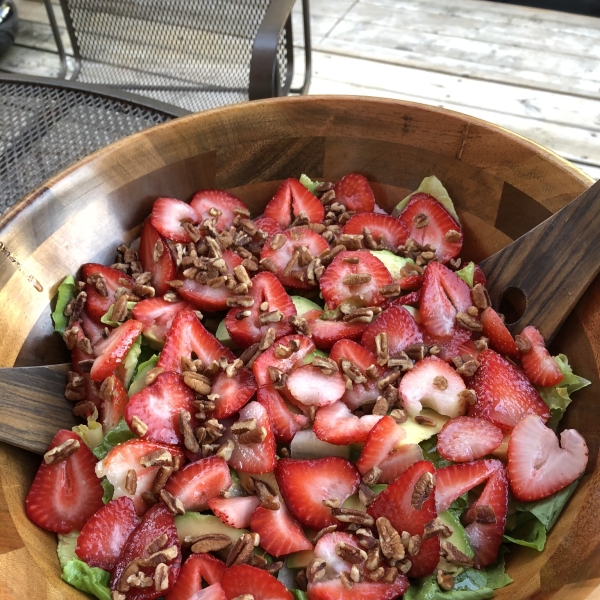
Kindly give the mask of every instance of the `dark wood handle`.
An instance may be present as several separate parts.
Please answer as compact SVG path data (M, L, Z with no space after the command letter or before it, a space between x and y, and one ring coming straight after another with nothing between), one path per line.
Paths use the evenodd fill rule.
M71 414L72 404L65 399L64 394L66 382L66 373L71 365L54 365L52 366L12 368L0 368L0 441L40 454L45 453L51 440L59 429L64 428L68 429L77 424L77 419Z
M514 335L528 325L535 325L549 343L564 321L600 270L600 180L561 210L505 248L483 261L480 266L488 279L487 288L496 307L502 295L509 288L518 288L525 294L526 307L521 318L508 326Z

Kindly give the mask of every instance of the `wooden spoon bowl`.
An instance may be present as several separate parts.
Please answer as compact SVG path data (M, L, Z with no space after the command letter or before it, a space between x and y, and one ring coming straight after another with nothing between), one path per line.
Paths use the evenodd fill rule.
M28 196L0 220L0 242L44 288L40 293L4 256L0 256L0 367L59 363L69 360L59 336L51 332L50 303L62 278L87 261L112 262L117 245L135 240L156 196L169 196L187 200L200 188L225 188L243 199L255 214L260 213L282 179L303 173L320 180L336 180L352 170L365 174L371 182L379 204L388 210L418 186L423 177L434 174L443 181L456 205L465 233L464 259L479 261L497 251L564 206L593 183L590 178L551 152L501 128L473 118L440 109L396 101L340 97L310 97L256 102L197 114L142 132L95 153ZM516 583L497 592L497 598L587 598L600 581L600 475L596 461L600 442L600 413L597 405L600 359L600 281L593 282L553 343L553 351L567 354L576 372L594 383L577 394L563 425L579 429L591 449L588 472L558 523L550 533L544 553L520 547L509 554L507 570ZM26 520L24 499L40 458L12 447L0 445L0 598L84 598L60 580L55 538Z

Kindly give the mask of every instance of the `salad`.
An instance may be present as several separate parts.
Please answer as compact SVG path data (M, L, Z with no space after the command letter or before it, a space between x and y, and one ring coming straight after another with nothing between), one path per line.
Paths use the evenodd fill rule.
M36 525L58 534L58 555L64 580L102 600L300 600L357 599L464 600L492 598L496 589L511 584L503 559L514 543L543 551L546 537L585 471L588 453L585 441L575 429L554 433L573 393L590 382L573 374L565 355L551 357L538 330L528 326L514 339L489 301L483 273L474 263L461 263L462 227L448 193L435 177L429 177L389 215L379 207L366 177L351 172L335 184L290 178L283 182L260 216L251 215L242 201L225 191L201 190L189 202L158 197L136 243L119 246L113 265L83 264L78 280L68 275L60 286L53 321L73 356L65 395L85 424L55 434L26 499L27 514Z

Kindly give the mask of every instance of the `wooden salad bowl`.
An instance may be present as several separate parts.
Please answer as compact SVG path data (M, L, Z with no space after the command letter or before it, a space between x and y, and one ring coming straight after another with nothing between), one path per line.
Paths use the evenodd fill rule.
M466 235L462 258L480 261L532 228L591 186L592 180L565 160L526 139L478 119L437 108L390 100L330 96L267 100L214 110L180 119L136 134L93 154L32 193L0 219L0 242L44 288L40 294L4 255L0 255L0 367L50 364L68 361L61 338L51 330L50 306L60 280L86 262L112 262L118 244L135 240L156 196L167 196L188 200L197 189L225 188L244 200L255 215L261 212L282 179L304 173L314 179L335 181L348 172L361 172L371 181L378 203L389 211L431 173L443 182L454 201ZM587 473L549 537L544 553L521 547L509 553L507 570L515 583L497 592L497 598L546 598L575 600L594 597L600 590L600 472L597 461L600 438L599 382L600 360L600 279L594 281L553 343L552 351L566 353L576 373L592 381L592 386L578 392L561 426L577 428L588 442L590 457ZM23 502L41 458L4 444L0 448L0 599L84 598L82 594L61 581L54 536L27 521ZM565 252L578 240L565 240Z

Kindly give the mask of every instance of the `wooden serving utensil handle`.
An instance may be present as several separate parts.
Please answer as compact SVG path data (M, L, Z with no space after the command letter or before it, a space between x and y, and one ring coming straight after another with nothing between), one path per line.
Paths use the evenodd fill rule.
M508 246L480 263L481 268L488 279L486 286L495 307L499 305L503 294L510 294L507 290L515 287L524 294L525 310L517 321L506 325L513 334L519 333L527 324L536 326L549 344L564 321L600 270L600 180L564 208L518 239Z

